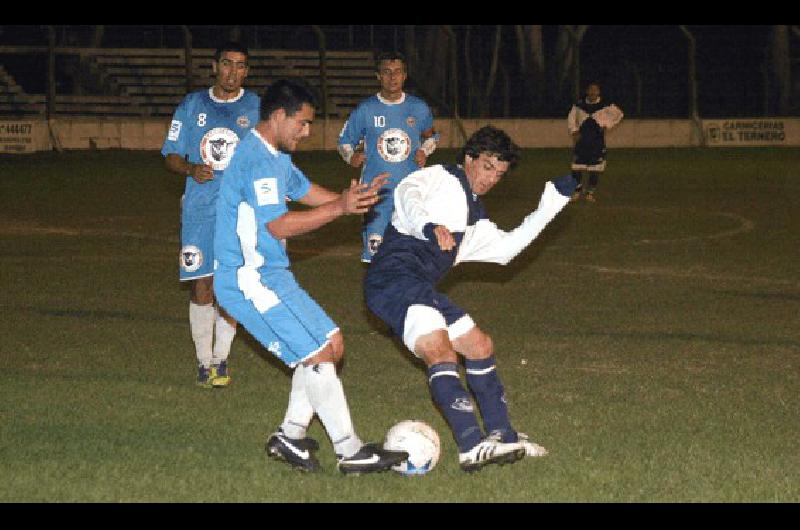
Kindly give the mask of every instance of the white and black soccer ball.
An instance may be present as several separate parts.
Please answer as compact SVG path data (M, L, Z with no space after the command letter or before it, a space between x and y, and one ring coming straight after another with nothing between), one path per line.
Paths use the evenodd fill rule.
M425 422L417 420L405 420L396 424L388 431L384 444L384 449L399 451L405 451L409 453L409 458L400 464L392 467L393 470L405 475L423 475L431 471L437 464L440 454L440 440L437 432Z

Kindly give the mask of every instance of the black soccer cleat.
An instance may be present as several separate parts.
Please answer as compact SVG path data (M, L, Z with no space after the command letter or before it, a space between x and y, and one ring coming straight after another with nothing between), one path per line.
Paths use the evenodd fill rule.
M307 437L300 439L294 439L287 437L280 429L268 438L266 444L266 452L269 457L286 462L293 467L302 471L309 472L315 472L321 470L321 465L313 453L319 449L319 445L314 439Z
M404 451L395 451L383 449L380 444L374 443L369 443L364 445L356 454L346 458L340 456L337 466L340 472L344 474L359 474L386 471L408 459L410 455Z

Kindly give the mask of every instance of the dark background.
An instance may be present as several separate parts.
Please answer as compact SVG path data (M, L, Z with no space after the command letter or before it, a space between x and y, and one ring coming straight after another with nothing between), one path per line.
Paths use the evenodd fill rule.
M629 117L686 117L689 113L688 63L687 42L677 25L591 25L580 45L581 87L590 81L600 81L605 97L617 101ZM701 117L758 117L778 114L776 85L770 59L772 25L688 25L696 39L696 57L699 113ZM402 49L402 26L374 25L323 25L330 49ZM106 25L102 47L153 47L182 48L184 44L181 28L175 25ZM317 49L317 39L309 25L250 26L240 26L240 41L253 48ZM0 62L29 93L45 93L46 55L32 56L0 56ZM47 43L47 34L42 25L5 25L0 27L0 45L43 45ZM513 26L504 26L501 60L509 72L512 86L519 85L518 53ZM84 46L90 44L94 25L63 25L57 27L57 46ZM215 48L232 26L190 25L194 48ZM546 107L533 111L538 117L563 116L573 100L571 83L556 97L551 97ZM794 73L793 99L788 115L800 115L800 52L799 37L790 38ZM545 55L555 53L559 25L547 25L543 28ZM483 38L488 49L495 30L493 25L473 25L471 30L477 43ZM529 115L514 98L523 97L513 89L511 117ZM492 104L492 115L499 116L498 105ZM413 93L413 75L408 85ZM454 25L457 32L466 26Z

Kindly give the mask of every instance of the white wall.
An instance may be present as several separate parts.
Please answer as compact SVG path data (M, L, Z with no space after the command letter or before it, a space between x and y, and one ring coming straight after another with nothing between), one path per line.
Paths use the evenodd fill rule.
M160 150L169 125L170 119L104 118L62 118L51 120L49 129L46 120L18 120L0 117L0 153L24 153L52 149L54 141L61 149L106 149L110 148ZM702 124L708 146L800 146L800 118L759 118L706 120ZM699 135L689 120L645 120L627 119L607 134L608 147L686 147L700 145ZM572 145L564 119L500 119L482 120L469 119L461 121L467 136L483 125L490 124L506 130L516 143L525 148L567 148ZM344 123L342 119L329 120L317 119L312 128L312 136L300 144L300 150L335 149L338 135ZM440 148L454 148L462 146L463 139L456 121L449 119L437 119L434 126L441 132Z

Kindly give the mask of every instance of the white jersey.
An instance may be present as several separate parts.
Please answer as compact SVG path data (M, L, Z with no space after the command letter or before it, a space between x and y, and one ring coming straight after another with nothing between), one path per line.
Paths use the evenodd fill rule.
M537 208L527 216L518 227L509 232L504 231L488 218L478 197L470 192L463 170L459 167L437 165L413 172L400 183L395 191L395 209L392 219L392 226L401 234L426 241L426 225L443 225L454 234L463 233L453 266L463 262L487 262L507 264L531 243L555 216L569 202L569 195L564 195L558 191L552 182L547 182Z

